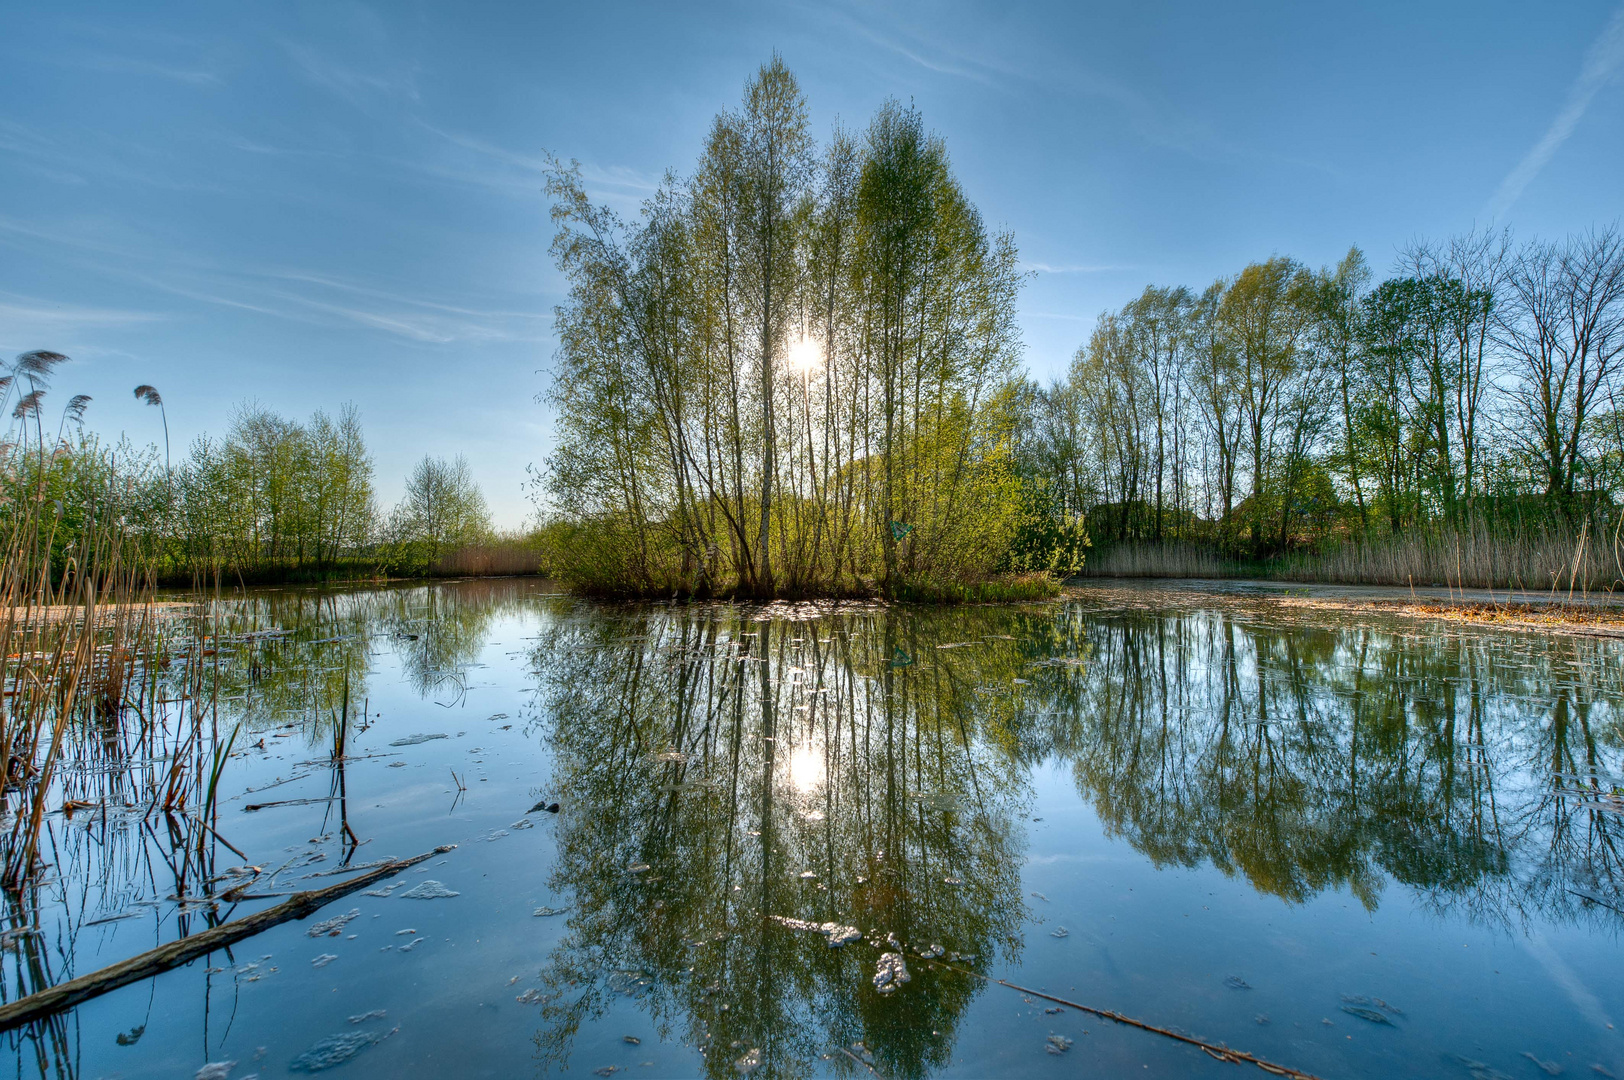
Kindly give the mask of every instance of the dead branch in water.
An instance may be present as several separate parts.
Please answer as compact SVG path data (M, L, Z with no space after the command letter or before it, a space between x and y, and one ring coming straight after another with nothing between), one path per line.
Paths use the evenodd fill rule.
M427 859L452 850L457 845L441 845L432 851L377 867L350 880L320 889L297 893L280 904L169 943L126 960L0 1006L0 1031L8 1030L52 1014L115 989L158 974L290 920L304 918L330 902Z
M1315 1075L1271 1062L1244 1051L1237 1050L1176 1031L1148 1023L1111 1010L1085 1005L1038 990L1032 989L939 960L926 959L927 963L961 974L974 977L1120 1024L1133 1027L1199 1048L1216 1060L1237 1064L1251 1064L1268 1073L1297 1080L1321 1080Z

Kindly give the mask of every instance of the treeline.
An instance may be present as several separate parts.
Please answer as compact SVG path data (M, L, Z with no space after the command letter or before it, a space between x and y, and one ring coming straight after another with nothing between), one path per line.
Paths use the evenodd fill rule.
M775 57L748 84L741 109L717 115L692 173L669 176L633 222L589 201L575 167L559 165L549 184L559 231L552 251L571 288L556 317L560 342L552 392L559 439L539 485L555 516L561 573L580 587L619 593L964 595L999 571L1060 567L1075 559L1079 535L1044 517L1013 468L1011 393L1020 350L1014 305L1021 276L1012 237L988 228L955 179L945 145L912 109L887 102L860 134L837 128L820 146L809 130L805 101L792 74Z
M356 408L347 404L334 415L319 410L302 423L252 403L236 408L223 437L200 436L177 462L156 445L109 444L83 426L89 397L71 397L49 427L50 383L61 354L37 352L20 356L0 380L0 407L10 412L11 424L0 444L0 528L34 505L45 505L51 525L37 540L50 548L51 564L60 568L80 538L100 523L111 524L159 579L177 583L254 582L431 573L450 561L477 562L477 552L508 547L537 549L536 540L497 536L481 491L463 457L450 461L425 455L408 477L400 504L381 512L374 489L374 468ZM143 385L136 395L161 411L165 407L157 390Z
M1377 283L1357 247L1336 266L1315 271L1285 256L1254 264L1203 289L1152 286L1118 311L1104 313L1063 380L1022 388L1018 455L1023 474L1040 478L1101 547L1130 542L1197 544L1224 554L1253 558L1421 533L1565 528L1582 536L1614 523L1624 468L1624 418L1615 401L1624 335L1624 236L1608 227L1557 241L1514 242L1507 232L1478 231L1437 243L1419 241L1402 252L1392 277Z

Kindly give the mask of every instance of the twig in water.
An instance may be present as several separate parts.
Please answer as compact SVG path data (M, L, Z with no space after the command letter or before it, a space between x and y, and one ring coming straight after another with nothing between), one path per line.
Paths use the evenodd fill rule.
M1233 1049L1132 1018L1117 1012L1086 1005L999 979L937 960L929 960L925 962L962 974L968 975L1106 1019L1198 1047L1217 1060L1238 1064L1244 1063L1251 1064L1272 1075L1287 1077L1291 1080L1321 1080L1316 1075L1279 1065L1243 1051Z

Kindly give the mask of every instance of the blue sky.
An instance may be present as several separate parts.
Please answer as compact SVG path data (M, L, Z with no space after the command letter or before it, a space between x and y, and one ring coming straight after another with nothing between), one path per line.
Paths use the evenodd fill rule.
M151 382L165 394L176 451L200 431L223 431L233 403L251 398L291 416L353 400L363 413L387 506L418 455L467 453L502 525L526 517L525 468L546 456L551 420L534 396L545 388L560 281L549 261L543 153L579 158L596 196L632 213L666 169L688 170L715 111L737 104L745 79L776 49L801 79L820 135L837 121L859 128L887 96L913 102L947 142L961 181L989 221L1012 229L1033 277L1020 302L1029 368L1044 379L1060 373L1098 315L1152 283L1200 285L1278 252L1322 266L1358 243L1381 271L1406 242L1496 220L1524 235L1557 235L1618 219L1624 200L1624 8L1613 2L1415 4L940 4L880 5L439 3L179 4L6 4L0 8L0 353L47 347L71 354L58 389L95 395L88 419L102 432L158 439L157 416L132 400L131 387Z

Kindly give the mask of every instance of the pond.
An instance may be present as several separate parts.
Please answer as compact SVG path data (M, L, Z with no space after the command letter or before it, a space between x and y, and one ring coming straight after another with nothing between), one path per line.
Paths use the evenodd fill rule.
M349 591L277 591L223 602L212 644L220 731L234 733L205 843L182 853L147 789L170 763L111 734L70 750L59 783L83 807L46 822L44 881L6 899L2 990L8 1000L333 882L371 863L457 844L376 887L5 1037L18 1077L546 1076L1266 1076L1175 1039L1075 1008L1089 1005L1322 1077L1624 1076L1621 859L1624 641L1512 633L1161 590L1095 589L1054 604L938 608L855 605L593 605L527 580Z

